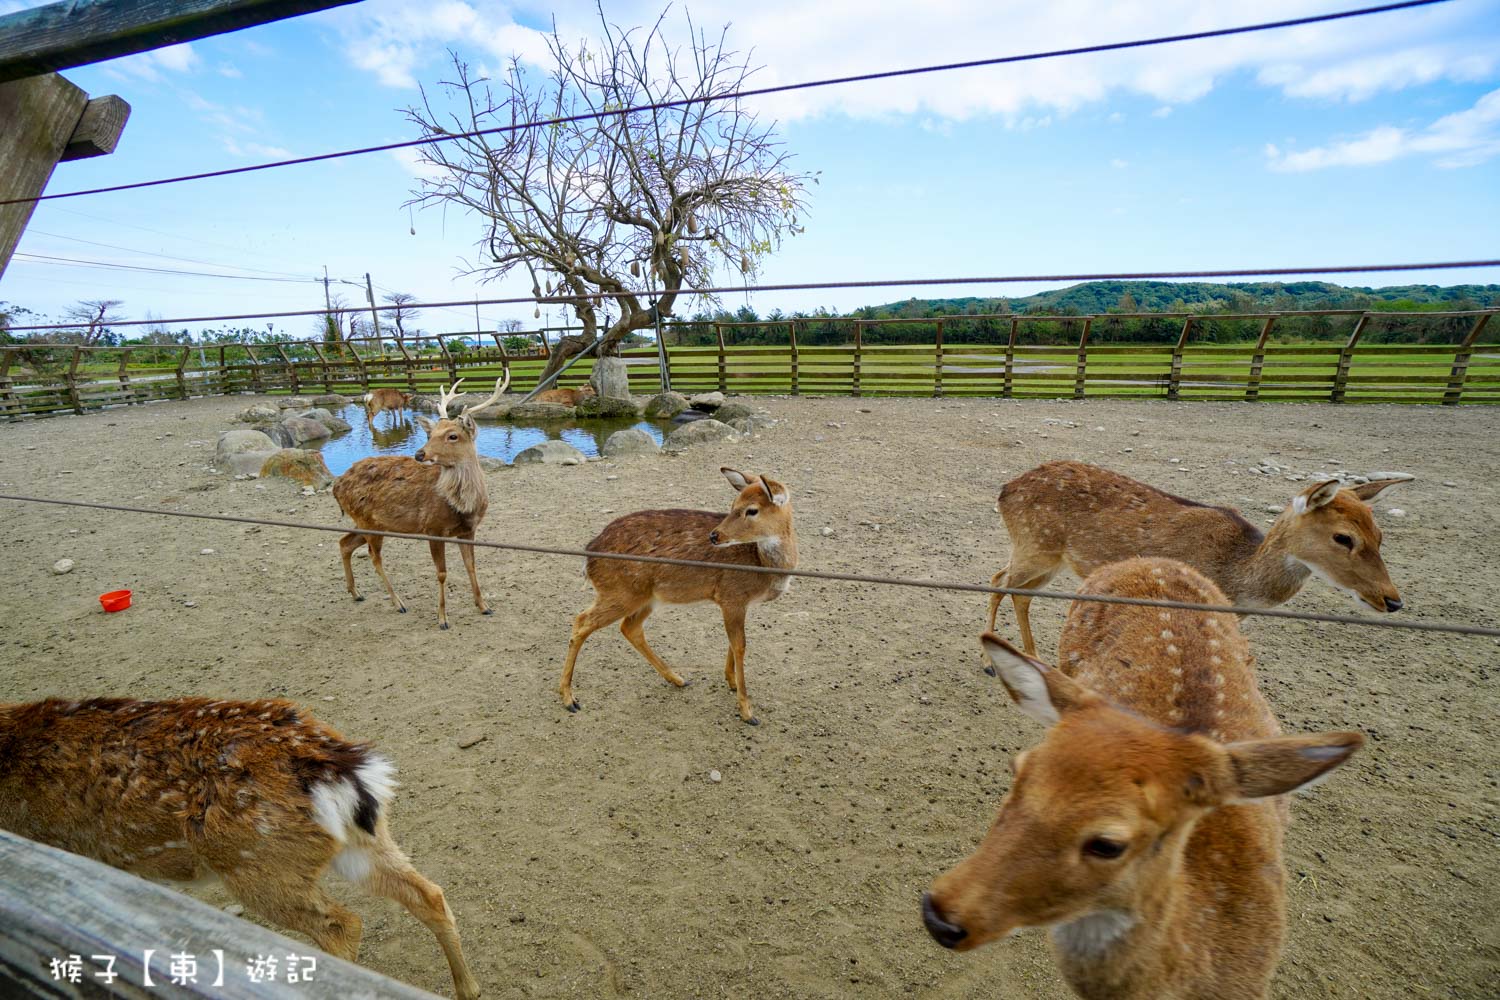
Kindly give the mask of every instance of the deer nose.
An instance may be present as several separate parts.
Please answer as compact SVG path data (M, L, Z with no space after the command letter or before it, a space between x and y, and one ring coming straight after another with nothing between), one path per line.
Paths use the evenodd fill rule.
M922 913L924 925L932 937L943 947L951 949L967 937L967 930L946 921L932 900L931 894L924 892L922 896Z
M710 543L716 545L719 543L720 539L719 533L716 529L710 532L709 539Z
M1398 598L1385 597L1384 600L1385 612L1395 612L1401 610L1404 606L1403 601Z
M427 461L424 449L419 449L414 456L415 460L420 463L424 463Z

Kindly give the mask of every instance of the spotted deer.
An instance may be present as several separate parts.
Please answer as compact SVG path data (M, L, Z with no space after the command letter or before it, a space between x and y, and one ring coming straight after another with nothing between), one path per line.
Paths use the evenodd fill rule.
M798 559L791 501L786 487L772 479L724 468L720 470L738 494L728 514L680 509L642 511L619 517L586 546L588 551L675 558L715 564L711 566L684 566L595 558L587 559L586 576L597 593L591 606L576 617L559 688L563 705L572 713L580 709L571 684L578 654L588 636L617 620L628 642L670 683L680 688L688 684L648 646L642 626L657 605L714 601L721 610L729 644L724 671L726 683L737 695L740 718L749 725L758 725L745 684L745 619L750 604L774 600L785 592L791 578L780 574L736 571L735 566L793 569Z
M1364 742L1357 731L1284 736L1258 687L1251 657L1234 615L1075 601L1065 621L1057 670L1028 657L991 632L980 644L1022 712L1049 727L1041 743L1014 758L1012 786L993 825L973 854L936 879L921 901L924 926L941 945L963 952L1027 927L1050 927L1053 950L1065 979L1080 996L1094 1000L1255 1000L1264 998L1282 946L1285 920L1282 845L1287 810L1283 794L1310 784L1345 762ZM1083 593L1222 604L1226 597L1208 578L1178 561L1152 558L1114 563L1088 577Z
M399 417L410 405L413 394L390 388L378 388L366 393L363 399L368 423L373 424L374 417L384 411L392 411Z
M1212 506L1176 496L1106 469L1073 461L1054 461L1025 472L1004 485L994 507L1004 520L1012 545L1011 561L992 578L992 587L1042 588L1066 562L1081 579L1105 564L1137 556L1156 556L1180 560L1208 576L1236 606L1275 607L1293 598L1313 575L1377 610L1392 613L1404 606L1380 555L1382 535L1368 503L1385 490L1412 477L1386 479L1346 488L1336 479L1314 483L1298 494L1265 533L1232 508ZM1029 618L1030 597L1012 596L1026 654L1037 653ZM991 594L987 627L993 631L1003 594Z
M481 992L465 961L454 919L441 889L417 872L390 834L386 815L396 787L393 765L369 744L352 742L299 706L284 700L220 701L196 697L151 702L115 698L68 701L55 698L33 703L0 704L0 828L152 879L183 884L220 884L249 911L281 927L307 935L321 949L342 959L357 960L362 918L330 897L320 882L329 869L366 892L395 900L434 933L451 969L458 1000L474 1000Z
M581 401L593 397L596 393L592 386L586 384L579 388L558 388L550 389L538 394L532 401L539 402L555 403L567 406L576 407Z
M340 550L347 588L356 602L365 600L356 587L350 558L358 548L368 544L371 562L400 614L407 610L385 572L382 559L383 536L363 533L361 529L445 536L456 539L470 581L476 606L483 615L493 614L482 595L476 571L472 541L488 507L487 488L476 448L478 426L469 414L493 403L503 394L511 379L508 368L490 398L479 404L466 406L456 418L446 412L457 395L461 379L441 393L438 405L439 421L417 418L429 438L414 456L375 456L358 461L334 483L333 494L342 512L353 519L356 529L340 538ZM449 629L446 613L446 543L432 540L429 545L439 584L438 618L440 629Z

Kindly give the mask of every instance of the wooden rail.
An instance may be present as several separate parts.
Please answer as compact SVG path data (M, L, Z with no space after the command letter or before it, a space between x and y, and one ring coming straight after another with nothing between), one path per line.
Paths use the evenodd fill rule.
M678 391L871 396L995 396L1019 398L1129 397L1204 400L1335 402L1500 403L1500 345L1478 343L1495 311L1399 314L1336 311L1220 315L1152 315L1182 322L1175 341L1150 344L1108 342L1102 338L1119 315L1071 316L936 317L924 320L843 320L851 337L843 343L818 343L814 332L827 332L827 321L804 318L761 323L679 324L712 338L702 345L667 349L668 376ZM530 391L546 366L545 352L510 353L497 335L495 346L456 349L448 334L421 338L215 346L208 366L200 363L198 347L97 348L29 343L0 347L0 420L91 411L104 407L225 394L322 392L357 397L375 387L397 387L430 395L459 377L477 391L510 366L513 391ZM1468 327L1459 343L1422 345L1373 343L1374 332L1393 318L1405 322L1460 318ZM1351 331L1344 339L1310 344L1270 343L1273 325L1304 316L1336 317ZM655 346L624 351L634 392L648 395L662 388ZM1201 342L1214 322L1225 319L1260 322L1257 340L1223 344ZM880 330L922 322L938 332L929 343L872 343ZM959 338L964 320L996 319L996 343L965 343ZM779 331L771 344L735 343L734 330L747 326ZM1026 343L1027 335L1050 329L1052 335L1077 331L1072 343ZM558 379L561 386L580 385L588 378L592 361L584 361ZM133 365L131 359L155 356L156 364Z
M435 1000L434 995L345 961L179 893L85 858L0 831L0 996L167 998L178 1000L213 997L222 1000L272 1000L289 996L310 1000L362 997L396 1000ZM414 921L410 928L414 941L429 937ZM275 972L262 960L254 977L250 969L267 956L275 956ZM193 958L191 982L186 960L173 964L178 955ZM433 963L442 964L437 948L430 947ZM296 978L289 983L289 964Z

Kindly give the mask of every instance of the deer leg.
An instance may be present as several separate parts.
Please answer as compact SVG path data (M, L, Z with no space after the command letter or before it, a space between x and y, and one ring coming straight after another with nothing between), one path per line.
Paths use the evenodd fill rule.
M1018 548L1005 568L992 579L992 586L1023 589L1036 589L1045 585L1056 573L1060 567L1062 559L1061 553L1041 553ZM1031 598L1011 595L1025 651L1028 655L1035 656L1036 650L1029 618ZM993 631L997 612L1004 595L993 594L990 605L990 630ZM993 676L993 667L987 666L985 671Z
M990 594L989 600L987 631L994 632L998 611L1004 599L1004 594ZM994 587L1002 587L1008 585L1004 582L1007 577L1009 566L1007 565L992 577L990 585Z
M744 629L746 613L744 608L722 607L725 628L730 646L730 654L734 661L734 689L737 695L739 711L742 721L750 725L759 725L759 720L755 717L747 691L744 670L745 633Z
M662 677L675 686L680 687L686 686L686 681L676 673L651 649L644 636L644 622L653 610L653 605L649 603L624 618L620 626L622 632L634 648L643 655Z
M223 884L232 896L248 909L285 928L305 934L322 950L348 961L356 961L362 932L362 918L331 898L316 881L321 869L310 877L295 874L296 870L278 865L273 868L253 867L222 873Z
M578 654L585 640L594 632L618 620L640 606L636 600L607 599L602 595L597 595L592 605L575 618L568 651L559 687L559 692L564 706L571 712L577 712L580 707L572 691L572 679Z
M439 600L438 607L439 625L441 629L447 630L449 626L446 616L446 542L429 541L430 550L436 569L438 582Z
M407 610L404 604L396 593L384 569L381 553L384 537L379 535L365 535L369 547L371 562L387 588L388 592L397 611L404 614Z
M477 1000L481 992L464 958L453 914L447 904L442 889L418 873L392 838L382 817L376 828L375 844L365 850L371 866L360 884L367 892L395 900L435 935L450 967L458 1000Z
M732 647L726 651L725 674L726 681L731 691L737 691L735 672L735 664L733 651Z
M351 561L352 554L365 544L365 536L357 533L348 533L340 539L340 550L347 588L356 602L364 601L364 597L357 591Z
M474 546L460 544L460 553L470 580L476 606L483 615L493 615L494 611L485 602L477 577Z

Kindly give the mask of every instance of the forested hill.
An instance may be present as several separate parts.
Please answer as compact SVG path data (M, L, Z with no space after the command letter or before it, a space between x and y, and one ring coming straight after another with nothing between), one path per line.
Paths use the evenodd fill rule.
M1095 281L1018 298L976 297L941 299L913 299L855 310L852 315L864 318L1002 313L1104 314L1110 312L1199 312L1230 311L1241 312L1366 308L1400 311L1458 310L1500 306L1500 285L1404 285L1375 288L1316 282L1185 283L1160 281Z

